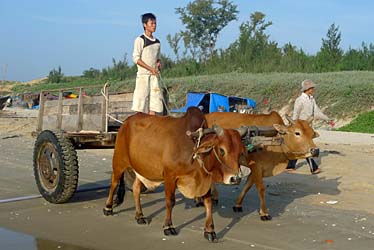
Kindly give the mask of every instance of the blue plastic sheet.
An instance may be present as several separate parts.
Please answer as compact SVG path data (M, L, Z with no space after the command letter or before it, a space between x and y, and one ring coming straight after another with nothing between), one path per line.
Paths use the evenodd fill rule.
M175 112L186 112L189 107L199 107L203 106L203 109L210 113L213 112L230 112L230 103L235 101L241 104L251 106L249 107L256 108L256 101L249 98L243 98L239 97L231 96L230 97L215 93L188 92L187 95L186 105L180 109L174 109L170 111ZM204 105L208 106L209 103L209 108ZM209 102L206 101L209 100Z

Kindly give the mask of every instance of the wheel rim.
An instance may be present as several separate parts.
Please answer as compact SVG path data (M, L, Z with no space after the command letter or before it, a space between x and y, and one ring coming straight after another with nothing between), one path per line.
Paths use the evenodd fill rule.
M51 191L55 189L57 187L60 167L59 165L58 156L56 149L53 144L47 142L42 145L41 145L38 156L38 168L39 176L41 180L41 183L45 190Z

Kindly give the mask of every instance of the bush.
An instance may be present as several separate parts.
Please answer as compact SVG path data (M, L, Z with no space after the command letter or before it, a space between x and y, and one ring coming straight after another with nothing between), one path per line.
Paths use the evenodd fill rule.
M48 83L59 83L63 81L63 78L64 76L61 69L61 65L60 67L59 65L58 70L54 69L49 72L48 79Z

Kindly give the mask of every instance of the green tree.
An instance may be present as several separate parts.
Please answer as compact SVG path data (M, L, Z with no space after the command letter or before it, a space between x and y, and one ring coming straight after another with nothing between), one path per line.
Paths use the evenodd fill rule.
M362 50L364 57L365 62L367 63L366 70L374 70L374 44L370 43L369 45L366 45L363 41L362 46Z
M290 43L288 43L283 46L282 51L282 56L280 69L281 71L290 72L300 72L307 71L308 61L308 57L304 52L302 49L299 49L295 46Z
M220 32L228 23L237 18L237 6L227 0L220 0L216 1L210 0L196 0L191 2L185 7L176 8L176 13L180 15L181 20L186 29L180 33L183 38L185 46L194 57L197 51L200 56L200 61L205 61L213 54L218 36Z
M341 33L339 30L339 26L337 26L333 23L329 28L326 37L322 39L322 46L316 57L317 61L317 71L332 71L339 70L339 64L341 61L343 55L343 51L340 47L341 37Z
M362 50L354 49L350 47L344 54L343 59L342 57L341 68L343 70L362 70L367 69L367 64L365 58L364 52Z
M179 44L182 37L181 33L177 33L173 36L169 34L168 33L167 38L166 36L169 45L172 49L174 54L175 54L176 58L176 62L179 62L179 48L180 50Z
M250 15L250 20L240 25L240 34L238 43L240 51L246 51L248 45L253 45L260 48L264 46L268 41L269 37L265 32L268 27L272 25L272 21L265 21L265 14L259 12L255 12Z
M99 78L101 73L100 70L96 69L95 69L91 67L89 70L87 70L83 71L83 76L89 78Z
M61 66L59 66L57 71L54 67L49 73L48 78L48 83L58 83L62 82L64 76L61 69Z
M250 15L250 19L240 25L240 34L238 39L229 47L228 52L233 62L236 58L237 63L239 63L238 67L242 68L246 71L261 71L264 65L261 65L265 59L265 57L273 57L269 60L273 60L280 57L280 49L277 48L277 44L274 42L269 42L269 35L266 34L265 31L268 27L272 25L272 21L265 21L265 14L259 12L255 12ZM273 55L269 55L267 49L272 51Z
M120 60L117 62L113 57L112 60L113 65L102 69L101 72L100 78L108 80L108 79L115 80L123 80L127 78L132 77L135 75L136 70L136 66L131 68L128 64L127 58L127 54L125 54L122 61Z

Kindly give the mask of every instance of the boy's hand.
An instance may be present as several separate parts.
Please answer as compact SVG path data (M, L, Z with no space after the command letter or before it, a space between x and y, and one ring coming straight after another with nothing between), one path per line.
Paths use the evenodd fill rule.
M153 68L150 70L152 74L158 77L159 75L159 71L156 69Z
M161 71L162 67L162 65L160 61L157 61L156 66L159 71Z
M335 122L333 120L329 120L328 123L328 124L332 129L335 125Z

